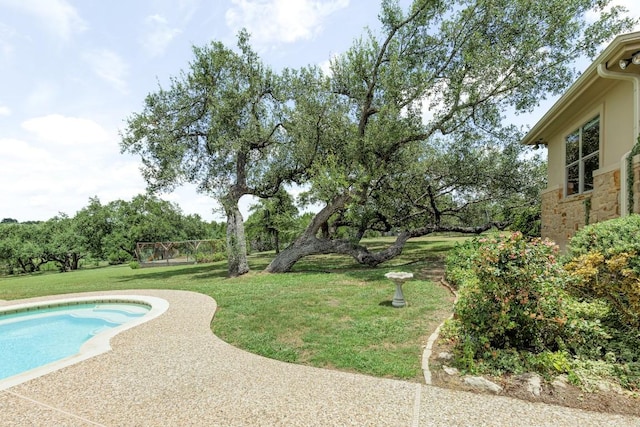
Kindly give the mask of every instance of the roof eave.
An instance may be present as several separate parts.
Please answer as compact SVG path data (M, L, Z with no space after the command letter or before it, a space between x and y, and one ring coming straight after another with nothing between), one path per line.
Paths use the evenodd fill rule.
M605 66L613 60L617 61L623 57L622 53L628 50L624 48L629 44L636 44L640 43L640 32L635 32L617 36L585 71L580 76L529 131L522 140L521 143L525 145L546 145L547 142L543 135L545 131L551 123L569 107L573 100L592 85L598 78L598 66L603 63Z

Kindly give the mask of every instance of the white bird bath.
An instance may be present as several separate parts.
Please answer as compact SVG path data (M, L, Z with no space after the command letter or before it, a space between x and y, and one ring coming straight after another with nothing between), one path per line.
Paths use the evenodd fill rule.
M385 277L391 280L395 283L396 287L394 296L392 302L392 306L397 308L406 307L406 302L403 294L402 287L405 281L413 278L413 273L403 272L390 272L385 274Z

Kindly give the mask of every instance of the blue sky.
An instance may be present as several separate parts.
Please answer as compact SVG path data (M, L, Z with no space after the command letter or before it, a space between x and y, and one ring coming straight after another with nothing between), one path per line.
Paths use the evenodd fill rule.
M72 215L87 204L90 197L97 196L104 203L117 199L128 199L146 190L139 172L139 158L120 154L118 131L128 116L141 110L145 96L189 66L192 45L200 46L216 39L233 46L238 29L246 27L252 35L252 44L266 63L276 69L313 64L326 65L331 56L345 51L366 26L376 27L379 1L369 0L0 0L0 218L14 218L20 221L48 219L61 212ZM196 194L192 187L184 187L161 197L179 204L185 213L197 213L207 220L222 218L211 211L218 206L210 197ZM632 0L627 0L627 6L638 17L640 7ZM543 112L531 115L531 126ZM251 201L243 199L243 212Z

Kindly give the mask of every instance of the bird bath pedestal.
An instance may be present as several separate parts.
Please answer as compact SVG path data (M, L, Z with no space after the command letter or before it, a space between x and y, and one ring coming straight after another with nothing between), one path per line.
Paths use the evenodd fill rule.
M406 307L406 302L403 295L402 286L404 282L412 278L413 278L413 273L401 272L390 272L386 274L385 273L385 277L391 280L396 284L396 288L394 296L392 302L392 306L397 308Z

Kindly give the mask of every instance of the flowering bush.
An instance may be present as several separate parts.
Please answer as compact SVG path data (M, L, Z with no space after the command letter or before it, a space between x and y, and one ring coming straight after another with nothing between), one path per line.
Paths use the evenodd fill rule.
M563 308L565 296L563 289L563 270L557 260L558 247L550 241L538 239L528 241L521 233L517 232L503 237L479 239L478 255L472 267L477 280L461 287L456 313L461 325L461 332L467 352L472 348L477 356L491 354L493 349L519 349L535 352L557 349L561 334L567 319Z
M630 267L630 260L637 257L635 252L624 252L610 255L606 257L602 253L595 251L574 258L566 264L566 268L576 280L572 282L575 289L586 295L606 300L622 317L629 325L640 326L640 278L634 269Z
M640 249L640 214L594 224L579 231L572 239L569 245L569 253L572 257L566 264L566 268L574 279L572 283L572 290L583 296L605 300L621 317L625 323L634 327L640 326Z

